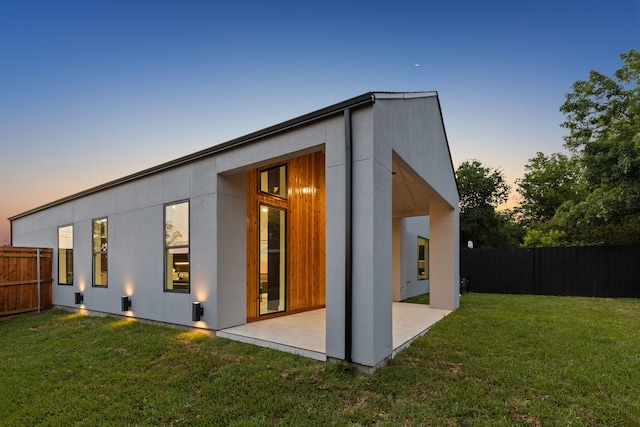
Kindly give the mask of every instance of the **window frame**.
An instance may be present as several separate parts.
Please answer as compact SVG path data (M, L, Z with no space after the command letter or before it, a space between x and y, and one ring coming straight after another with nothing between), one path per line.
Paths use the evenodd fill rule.
M73 224L68 224L57 227L58 232L57 236L58 242L58 254L57 252L58 260L58 270L57 279L58 285L69 286L73 286L74 272L74 265L73 267L74 259L74 245ZM60 282L60 278L61 260L60 252L62 249L71 250L71 281L65 280L65 282ZM65 228L71 228L71 248L62 248L60 241L60 231ZM66 277L69 278L69 269L65 268ZM65 258L68 263L68 258L65 252Z
M417 280L429 280L429 239L418 235L417 238ZM423 254L423 258L421 258L421 247L425 248L424 249ZM421 270L425 271L424 272L424 277L421 276ZM423 245L421 245L421 240L425 241ZM424 264L421 267L421 261Z
M92 224L91 232L91 236L92 240L91 244L92 256L92 287L103 288L108 288L108 253L109 231L109 224L108 217L100 217L92 219L91 226ZM106 242L106 246L103 251L101 246L99 251L96 251L95 243L96 237L94 234L95 224L100 221L104 221L106 228L106 233L105 238ZM96 283L96 256L100 255L102 259L104 255L105 263L105 268L100 271L105 271L106 273L105 283Z
M283 163L277 165L271 166L263 169L259 169L257 175L258 179L258 183L257 187L260 194L276 198L282 200L288 200L288 163ZM284 196L274 193L262 190L262 174L279 168L284 168L284 183L286 187Z
M191 287L191 254L190 250L191 232L191 217L190 200L188 199L163 204L163 263L164 271L163 292L189 294ZM183 204L187 204L187 222L188 232L186 245L167 245L167 208ZM187 278L187 285L186 289L168 288L169 279L168 275L169 269L168 254L171 249L186 249L187 259L188 259ZM175 282L172 277L172 286L175 286Z
M265 316L280 315L288 312L289 299L288 262L288 229L289 211L287 207L280 206L270 203L267 201L260 201L258 204L259 213L258 214L258 241L257 245L258 251L258 263L261 263L260 254L261 247L260 232L260 213L263 206L269 209L275 209L283 213L284 224L283 237L283 242L284 246L282 252L284 252L282 262L284 268L282 272L283 278L283 292L284 296L283 309L279 310L262 313L260 304L262 303L261 296L261 286L260 267L258 267L258 295L259 299L258 314L259 317Z

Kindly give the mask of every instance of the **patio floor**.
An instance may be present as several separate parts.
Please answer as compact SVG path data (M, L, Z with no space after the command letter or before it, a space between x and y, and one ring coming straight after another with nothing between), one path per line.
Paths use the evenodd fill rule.
M269 348L296 354L318 360L326 361L326 336L325 309L315 310L246 324L217 331L217 336ZM449 314L450 310L434 309L427 305L407 303L394 302L392 306L392 313L393 357L399 351L405 348L416 338L424 334L434 324Z

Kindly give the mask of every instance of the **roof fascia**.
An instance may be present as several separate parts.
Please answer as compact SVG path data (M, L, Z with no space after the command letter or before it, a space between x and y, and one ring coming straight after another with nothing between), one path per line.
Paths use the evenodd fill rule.
M374 92L375 99L409 99L418 98L437 97L438 95L436 91L425 91L421 92Z

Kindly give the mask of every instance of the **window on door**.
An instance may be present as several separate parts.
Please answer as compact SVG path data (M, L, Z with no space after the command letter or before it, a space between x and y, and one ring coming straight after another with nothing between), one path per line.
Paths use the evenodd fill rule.
M263 315L286 311L286 210L265 204L260 204L259 237L259 314Z

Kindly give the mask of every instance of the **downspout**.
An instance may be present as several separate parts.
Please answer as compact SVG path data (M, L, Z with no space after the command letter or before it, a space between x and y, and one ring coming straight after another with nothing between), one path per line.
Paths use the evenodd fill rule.
M352 195L352 136L351 113L351 109L344 109L345 136L345 184L346 188L345 213L346 214L345 221L345 361L352 362L352 302L353 298L352 281L352 206L353 202Z

